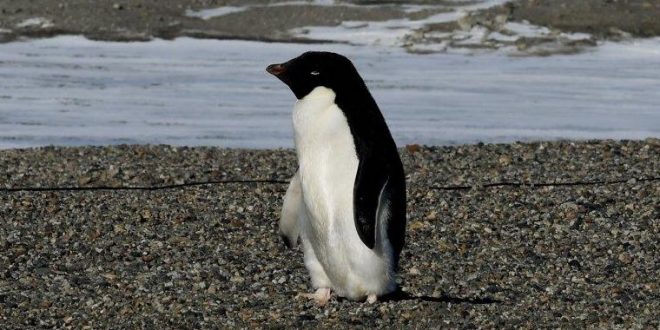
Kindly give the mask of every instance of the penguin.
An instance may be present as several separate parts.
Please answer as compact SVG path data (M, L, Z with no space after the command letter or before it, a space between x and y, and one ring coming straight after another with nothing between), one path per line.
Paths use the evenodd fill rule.
M291 180L284 198L279 225L280 233L288 247L296 247L299 241L302 246L305 265L310 275L314 293L305 293L298 295L314 299L321 306L329 301L332 292L347 299L375 303L379 297L396 291L396 275L399 259L405 240L406 214L406 191L404 170L393 138L378 106L352 62L344 56L329 52L307 52L284 63L269 65L266 70L288 86L297 99L293 109L293 124L295 148L299 167Z

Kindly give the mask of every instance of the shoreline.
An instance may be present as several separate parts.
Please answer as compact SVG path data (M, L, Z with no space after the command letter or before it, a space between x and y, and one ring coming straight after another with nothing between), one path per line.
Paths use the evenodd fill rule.
M5 174L0 180L0 188L53 186L53 183L69 186L93 187L93 182L105 187L130 187L131 183L139 185L184 184L192 178L192 182L234 180L263 180L288 181L295 171L295 150L291 148L230 148L211 146L178 146L163 144L120 144L114 145L66 146L41 146L25 148L0 149L0 168ZM477 173L470 175L461 175L446 181L451 185L459 186L468 185L482 186L504 182L518 182L524 185L539 183L570 181L616 181L626 177L619 169L608 174L586 171L559 173L557 169L551 169L543 175L544 167L552 165L538 163L538 153L543 153L544 161L557 160L561 166L569 166L561 162L569 162L574 171L583 162L588 166L613 166L605 163L590 164L584 155L569 155L567 151L583 149L583 153L598 152L612 156L612 152L620 152L621 147L628 152L624 155L640 165L642 160L660 161L660 139L653 137L640 140L576 140L532 141L508 143L483 143L451 145L425 145L411 144L398 148L406 167L413 167L405 161L417 153L431 154L441 152L460 155L475 162L486 155L492 159L471 165L477 169ZM251 163L250 157L262 165L268 161L276 165L276 171L267 171L255 176L242 176L240 168ZM626 179L642 179L657 178L654 165L645 168L629 169L624 172L633 173ZM463 171L462 165L451 168L444 167L442 172ZM254 164L249 167L248 173L261 173L260 169ZM631 154L632 148L639 150L640 155ZM157 171L149 173L144 170L155 167ZM513 154L525 151L523 156ZM519 170L525 170L525 174L521 175ZM502 170L509 167L512 172ZM537 163L525 164L531 160ZM484 177L482 171L490 174ZM174 171L168 175L167 170Z
M401 286L408 296L370 304L333 298L326 307L316 307L311 301L295 299L296 293L311 290L300 250L286 250L277 235L277 220L288 177L295 171L296 161L292 149L258 150L143 145L94 147L52 147L0 150L0 187L86 187L90 189L49 191L0 191L0 302L0 318L6 326L136 327L311 326L358 326L384 328L400 326L497 327L658 327L655 270L659 196L660 139L652 138L639 141L572 141L451 146L410 146L400 149L407 176L408 200L407 243L401 258ZM205 181L210 183L151 190L121 189L128 186L163 186ZM527 185L488 186L497 183L523 182ZM467 185L468 189L442 189ZM528 183L550 183L545 187Z

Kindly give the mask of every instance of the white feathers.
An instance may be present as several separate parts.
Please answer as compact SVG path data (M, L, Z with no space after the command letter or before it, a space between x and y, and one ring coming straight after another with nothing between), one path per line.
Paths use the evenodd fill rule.
M283 204L279 225L280 235L286 240L289 247L296 247L299 235L299 225L298 225L302 204L302 193L298 173L296 173L292 179L286 193Z
M299 164L299 171L293 179L286 196L279 229L289 237L297 232L290 226L295 223L291 218L295 213L295 203L299 203L297 222L303 244L305 256L305 264L309 271L315 288L329 286L340 295L353 299L362 299L371 294L382 295L395 289L394 275L391 266L391 252L380 255L370 249L360 240L355 226L353 204L353 189L358 166L358 160L352 136L345 116L335 103L335 92L324 87L318 87L296 103L293 113L293 122L296 148ZM296 181L300 184L301 198L297 197Z

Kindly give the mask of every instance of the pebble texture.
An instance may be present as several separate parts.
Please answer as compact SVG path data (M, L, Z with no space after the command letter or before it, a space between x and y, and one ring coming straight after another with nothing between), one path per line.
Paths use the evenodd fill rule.
M286 250L275 230L287 179L295 170L295 156L291 150L235 150L157 146L133 146L0 150L0 322L3 328L49 327L96 328L130 328L323 327L391 328L404 326L465 327L659 328L658 239L660 232L660 140L649 139L642 141L602 141L432 147L408 146L401 151L408 177L408 215L407 246L401 258L401 294L373 305L333 298L325 308L305 299L295 299L296 293L311 291L300 250ZM255 179L271 181L207 184L150 190L113 189L109 187L180 185L191 182L250 180ZM47 187L89 187L85 190L38 190ZM551 187L540 183L560 183Z

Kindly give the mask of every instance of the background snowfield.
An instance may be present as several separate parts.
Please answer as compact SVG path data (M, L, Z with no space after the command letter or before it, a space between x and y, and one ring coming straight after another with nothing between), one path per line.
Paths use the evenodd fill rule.
M159 40L135 43L89 41L81 37L62 36L53 38L0 44L0 149L49 145L166 144L256 148L293 147L291 111L295 99L286 86L264 71L268 64L282 62L309 50L327 50L341 53L352 59L375 97L399 145L414 143L435 145L565 139L641 139L660 135L660 39L644 39L621 43L605 43L591 51L573 55L557 55L546 57L516 57L500 51L480 54L411 54L398 47L334 44L296 44L180 38L172 41Z

